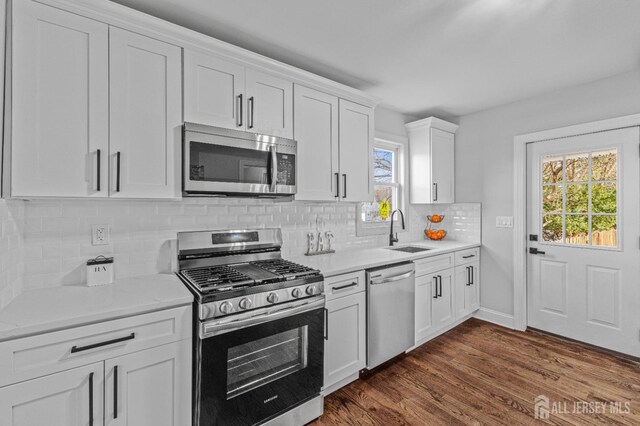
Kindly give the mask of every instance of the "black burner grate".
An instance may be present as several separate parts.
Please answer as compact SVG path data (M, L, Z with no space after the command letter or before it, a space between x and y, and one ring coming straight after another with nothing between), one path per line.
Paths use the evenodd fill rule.
M221 290L226 290L230 288L235 288L254 284L254 280L243 273L224 265L214 267L193 269L182 271L183 275L187 278L202 291Z
M253 262L251 264L265 270L275 274L280 275L288 279L301 277L309 275L318 275L320 271L301 265L282 259L268 259L270 260L265 260Z

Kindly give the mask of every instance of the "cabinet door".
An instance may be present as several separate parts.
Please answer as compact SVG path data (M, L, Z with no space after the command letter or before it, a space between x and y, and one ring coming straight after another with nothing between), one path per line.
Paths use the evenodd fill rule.
M191 425L191 339L178 342L115 358L105 361L105 425L114 426L154 426Z
M247 131L293 139L293 83L283 79L251 69L246 69L246 85Z
M454 321L454 289L453 280L454 268L433 273L433 277L438 277L436 281L440 282L435 286L436 280L434 280L435 289L434 290L434 296L438 296L432 301L432 320L434 329L439 329Z
M471 281L469 285L465 286L465 303L466 313L471 313L479 309L480 305L480 285L479 262L474 262L469 265Z
M454 305L456 318L460 318L468 313L468 307L466 303L467 295L467 288L471 281L470 270L468 265L464 265L455 267L455 275L454 279L455 289L455 300Z
M234 129L245 129L246 108L244 108L245 70L243 66L201 53L185 50L184 55L184 109L185 121L190 122Z
M434 330L432 319L432 302L435 296L434 287L435 279L433 275L424 275L416 277L415 310L415 328L416 332L415 343L417 344L429 335Z
M120 198L177 198L180 193L178 165L182 121L181 62L181 48L117 28L111 27L110 32L110 150L111 177L110 196Z
M294 138L297 142L297 165L298 171L296 200L315 200L328 201L337 199L339 171L338 164L339 159L338 152L338 98L306 87L296 85L294 89Z
M11 193L12 197L33 196L88 197L107 197L108 114L108 25L31 1L14 1L13 40L11 178Z
M325 368L324 387L326 388L356 373L366 366L366 291L340 298L327 302L326 307L328 311L328 326L326 331L329 338L325 341Z
M432 203L454 203L454 134L440 130L441 129L431 128L431 161Z
M372 181L373 172L372 157L374 127L373 116L373 109L364 106L340 99L339 103L340 113L339 119L340 167L340 185L341 191L340 200L354 202L368 202L373 200Z
M89 425L98 426L103 425L103 392L104 386L103 363L100 362L0 388L0 424L4 426L84 426ZM93 421L89 421L92 415Z

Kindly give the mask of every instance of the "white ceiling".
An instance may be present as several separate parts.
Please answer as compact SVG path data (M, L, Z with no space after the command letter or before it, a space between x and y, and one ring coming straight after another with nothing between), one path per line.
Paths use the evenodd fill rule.
M640 1L634 0L237 0L113 0L120 3L292 65L360 89L382 99L385 105L402 113L418 117L434 114L444 118L461 115L628 71L640 66Z

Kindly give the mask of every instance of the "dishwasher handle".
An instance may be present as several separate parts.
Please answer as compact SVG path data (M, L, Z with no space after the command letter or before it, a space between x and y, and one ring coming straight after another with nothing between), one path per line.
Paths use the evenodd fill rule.
M413 270L406 273L400 275L381 278L379 279L371 279L370 282L371 285L378 285L388 283L405 279L415 275L415 270Z

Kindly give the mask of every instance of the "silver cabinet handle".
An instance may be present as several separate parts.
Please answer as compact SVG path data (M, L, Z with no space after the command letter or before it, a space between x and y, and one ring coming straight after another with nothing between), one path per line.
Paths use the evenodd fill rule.
M277 179L278 169L277 156L276 147L275 145L270 147L270 153L271 171L271 175L270 192L276 192Z
M375 279L370 280L370 284L373 285L378 285L387 283L397 281L411 277L411 276L415 275L415 271L409 271L407 273L395 276L374 280Z

